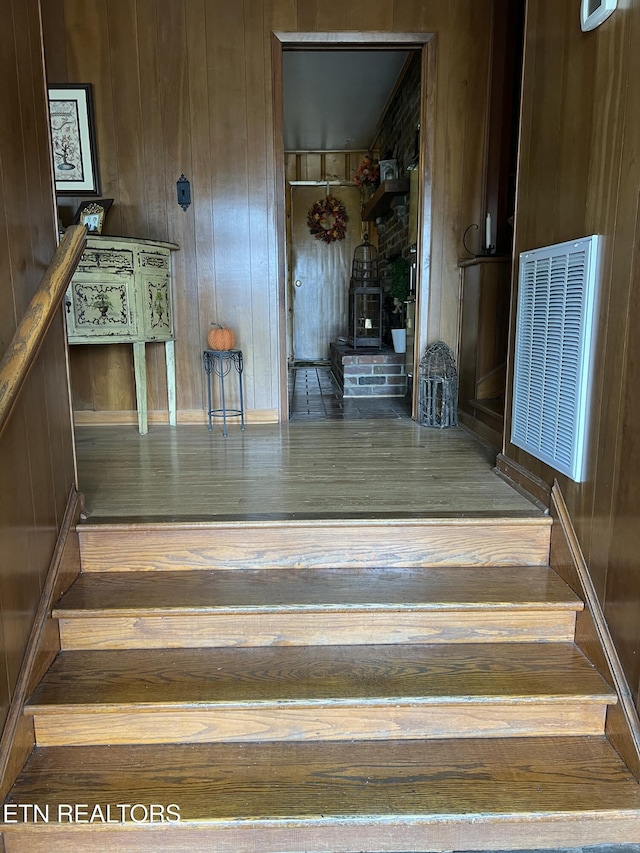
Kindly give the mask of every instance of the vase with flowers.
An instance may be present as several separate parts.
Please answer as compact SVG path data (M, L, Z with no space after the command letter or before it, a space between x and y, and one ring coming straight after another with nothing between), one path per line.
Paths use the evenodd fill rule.
M357 169L353 179L353 183L360 187L361 195L361 205L363 209L373 196L378 185L380 173L378 163L374 161L371 154L366 154Z

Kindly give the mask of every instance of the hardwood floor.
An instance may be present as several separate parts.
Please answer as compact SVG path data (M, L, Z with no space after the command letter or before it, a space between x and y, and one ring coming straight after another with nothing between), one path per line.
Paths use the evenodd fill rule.
M76 435L80 488L86 496L87 514L92 519L194 519L267 517L277 515L294 518L334 517L509 516L539 515L539 509L492 472L496 455L463 429L434 430L422 427L407 418L371 420L296 421L282 425L248 424L245 432L232 425L225 439L220 427L209 432L204 425L151 426L149 433L141 437L132 426L76 427Z

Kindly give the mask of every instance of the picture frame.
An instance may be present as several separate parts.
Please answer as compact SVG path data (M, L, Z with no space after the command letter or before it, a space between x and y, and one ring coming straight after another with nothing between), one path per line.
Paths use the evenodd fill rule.
M101 234L106 215L114 199L97 199L82 202L74 215L73 224L84 224L90 234Z
M58 195L100 195L94 128L92 89L91 84L68 84L48 87L49 109L55 190Z

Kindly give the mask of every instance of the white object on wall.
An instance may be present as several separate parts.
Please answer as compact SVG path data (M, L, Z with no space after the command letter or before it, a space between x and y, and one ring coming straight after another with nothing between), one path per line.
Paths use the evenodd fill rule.
M579 483L586 479L587 439L595 330L596 290L600 236L594 236L521 253L517 312L512 433L512 443Z
M616 9L617 5L617 0L581 0L581 27L582 31L589 31L594 29L601 25Z

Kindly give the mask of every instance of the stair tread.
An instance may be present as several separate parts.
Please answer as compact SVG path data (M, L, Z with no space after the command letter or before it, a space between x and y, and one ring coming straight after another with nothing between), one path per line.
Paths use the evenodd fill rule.
M110 572L81 574L53 611L56 618L82 617L85 613L116 615L153 615L164 611L194 613L245 613L269 611L338 610L362 609L385 610L418 608L423 610L484 609L514 610L532 608L580 610L584 604L549 567L517 567L511 568L454 568L290 569L245 569L234 571L213 570L146 572Z
M30 698L27 708L30 713L87 708L137 706L164 708L203 706L211 707L324 703L455 703L460 704L496 702L615 702L615 694L577 648L570 643L523 644L476 644L285 647L148 650L79 651L61 653Z
M577 817L581 814L640 817L640 787L604 737L525 738L343 743L284 743L77 747L70 749L59 747L37 748L27 762L6 802L49 805L52 822L40 829L53 828L58 803L77 803L105 805L123 803L175 803L180 807L180 823L246 825L251 822L284 821L327 824L333 820L400 819L411 822L432 821L512 820L517 816L533 820L547 816Z

